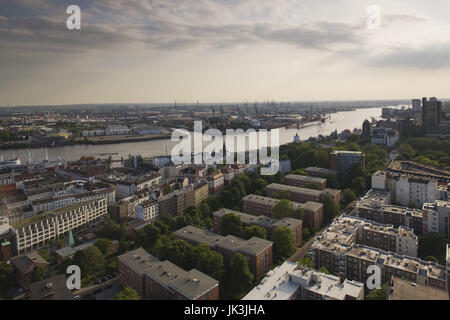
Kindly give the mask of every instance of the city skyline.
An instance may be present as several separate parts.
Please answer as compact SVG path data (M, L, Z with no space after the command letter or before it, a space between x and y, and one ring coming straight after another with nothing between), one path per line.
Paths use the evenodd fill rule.
M54 105L131 103L216 102L250 101L323 101L403 99L426 96L450 97L446 84L450 78L449 67L450 26L444 13L450 4L440 1L439 7L422 0L389 2L353 1L349 0L331 1L237 1L208 0L140 1L104 0L92 2L87 1L21 0L17 1L5 0L0 17L1 50L0 105ZM71 3L81 7L81 30L66 30L66 9ZM381 10L381 30L369 30L367 8L375 3Z

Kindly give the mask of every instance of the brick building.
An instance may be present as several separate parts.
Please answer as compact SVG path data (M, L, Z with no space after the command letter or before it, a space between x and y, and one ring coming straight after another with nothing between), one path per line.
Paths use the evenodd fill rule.
M261 279L272 268L273 260L273 242L256 237L246 240L231 235L224 237L218 234L214 233L191 226L187 226L175 232L175 237L184 240L193 245L204 244L217 251L223 255L225 264L229 264L234 255L239 252L247 258L250 271L252 272L257 280Z
M144 249L140 248L119 256L118 261L118 265L120 277L120 281L123 286L129 286L137 292L141 299L150 300L219 300L219 282L195 269L186 271L172 263L168 261L162 261L146 252Z
M262 215L270 217L272 216L272 208L281 200L252 194L247 196L243 198L243 212L257 216ZM323 204L319 202L309 201L305 203L292 202L294 209L300 208L305 211L305 221L304 226L311 225L315 231L319 229L323 222Z
M233 213L239 216L244 226L253 226L253 225L262 227L266 229L269 237L274 229L281 227L286 227L290 229L293 233L295 239L296 245L300 247L302 244L302 220L287 217L280 219L274 219L263 215L257 216L227 209L222 209L213 213L213 229L215 233L220 233L220 224L221 220L224 216L228 214Z
M327 180L323 178L314 177L301 175L290 174L285 177L285 182L286 184L291 186L307 188L311 186L311 185L315 185L321 190L325 189L327 186Z

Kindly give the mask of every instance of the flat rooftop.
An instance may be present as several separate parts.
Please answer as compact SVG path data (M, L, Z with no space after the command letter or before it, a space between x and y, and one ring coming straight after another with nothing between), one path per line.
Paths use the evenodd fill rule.
M150 269L152 264L161 261L147 252L142 248L138 248L138 249L131 251L119 256L118 259L121 262L125 264L125 265L136 273L142 275L149 269Z
M267 273L265 278L244 297L243 296L242 300L286 300L291 298L297 290L298 286L290 281L286 281L288 278L288 274L296 269L298 266L297 264L292 262L286 261L282 265L278 266Z
M209 231L194 227L190 225L176 231L175 234L176 237L183 239L187 241L191 241L200 244L205 244L211 247L220 241L223 237L223 236L213 233Z
M303 182L308 183L317 183L321 184L326 182L327 180L323 178L314 177L310 176L298 175L292 174L290 174L284 177L287 179L294 180Z
M198 298L215 287L219 285L219 282L215 279L195 269L193 269L188 272L186 272L182 275L174 279L170 282L169 286L181 293L185 296L193 300Z
M393 277L390 288L389 300L449 300L449 294L445 291L441 290L428 286L412 283L412 282L395 277Z

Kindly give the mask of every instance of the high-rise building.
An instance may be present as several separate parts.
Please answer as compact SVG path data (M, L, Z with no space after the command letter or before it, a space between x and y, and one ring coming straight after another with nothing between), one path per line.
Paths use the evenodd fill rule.
M422 103L422 128L424 133L427 134L433 133L437 133L438 128L440 123L442 119L442 102L433 97L429 99L431 100L427 100L427 98L423 98Z
M365 156L362 152L352 151L333 151L330 155L330 165L331 169L338 171L339 178L341 179L346 176L348 172L352 167L357 166L362 167L360 168L365 168Z
M419 99L413 99L412 102L412 107L413 111L418 112L420 112L422 109L422 101Z
M362 132L362 138L365 140L370 140L372 127L371 123L366 119L363 123Z

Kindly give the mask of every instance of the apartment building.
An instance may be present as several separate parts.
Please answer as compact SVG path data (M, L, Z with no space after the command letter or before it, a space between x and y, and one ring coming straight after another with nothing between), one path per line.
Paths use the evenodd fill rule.
M193 245L196 246L200 244L204 244L217 251L223 255L225 264L229 264L234 255L238 252L245 256L247 258L250 271L252 272L257 280L262 279L267 272L272 269L273 259L273 242L263 239L257 237L253 237L249 240L245 240L231 235L224 237L218 234L214 233L191 226L187 226L181 229L180 229L175 232L175 237L184 240Z
M209 187L207 182L205 180L194 185L194 205L199 207L202 201L207 199L209 195Z
M384 224L388 224L397 227L402 226L413 229L416 234L422 234L423 230L423 215L422 210L412 209L405 207L389 205L390 201L390 193L382 190L370 190L356 205L356 215L364 219Z
M320 202L324 200L326 196L330 196L337 206L341 205L340 204L341 196L341 190L331 189L327 188L323 190L318 190L296 187L273 183L266 187L268 197L276 198L281 192L290 191L290 200L295 202L304 203L310 201L316 202Z
M365 283L370 275L367 272L368 267L372 265L379 266L382 272L383 279L388 280L393 276L402 277L413 283L430 286L442 290L446 290L447 286L447 277L445 267L429 261L423 261L417 258L386 251L356 243L357 235L356 226L348 223L343 231L341 223L334 224L325 232L316 239L311 248L310 255L316 269L324 266L332 274L338 276L344 276L350 280L354 280Z
M173 215L178 215L183 213L188 208L195 205L194 198L194 186L190 186L179 190L178 190L169 194L161 196L159 200L160 211L160 215L170 214Z
M319 271L302 266L292 262L286 261L281 265L271 270L261 282L245 296L242 300L364 300L364 284L356 281L346 280L342 283L339 277L325 274Z
M119 200L127 197L132 195L137 192L151 187L160 184L162 180L161 175L153 175L149 176L136 178L128 178L123 180L117 179L101 179L105 182L114 185L116 190L116 196Z
M243 212L258 216L262 215L270 217L272 216L272 208L281 200L252 194L247 196L243 198ZM309 201L305 203L292 202L293 208L297 210L299 208L305 210L305 219L304 226L310 225L314 230L318 230L323 222L323 203L318 202Z
M157 200L153 199L154 200L149 200L140 204L137 205L135 209L135 215L136 219L147 222L150 221L154 221L159 218L159 204Z
M444 234L450 241L450 228L449 224L450 214L450 201L445 201L437 200L432 203L425 203L422 208L423 220L423 232L434 232Z
M352 151L334 151L330 153L330 168L338 172L338 175L341 180L344 178L352 167L358 166L365 169L365 156L362 152Z
M15 248L18 255L41 247L48 244L49 240L57 239L63 236L71 230L75 230L90 225L95 225L107 215L107 199L103 198L75 204L52 211L39 214L31 218L19 221L19 222L12 224L15 241Z
M227 209L222 209L213 213L213 231L219 235L221 231L221 221L224 215L233 213L239 216L244 226L259 226L265 228L270 238L273 230L279 227L285 227L289 228L292 232L294 236L296 245L300 247L302 244L302 220L291 218L286 217L281 219L274 219L264 215L257 216Z
M230 186L232 181L235 176L235 171L231 167L227 167L221 170L221 171L224 177L224 182L225 186Z
M219 174L212 175L208 177L208 181L209 189L210 193L213 194L217 193L219 191L224 188L225 184L224 185L225 181L224 176L222 173L217 173Z
M118 266L120 278L120 283L124 286L129 286L136 291L141 299L150 300L219 300L219 282L195 269L186 271L172 263L168 261L162 261L146 252L144 249L140 248L135 250L128 252L118 257Z
M308 175L308 176L317 177L321 178L322 177L326 175L333 175L337 176L338 174L339 173L335 170L323 168L313 167L309 167L305 169L305 170Z
M327 186L327 180L323 178L319 178L315 177L299 175L290 174L285 177L285 183L288 185L292 186L305 188L309 188L313 185L318 187L320 191L321 190L324 190Z
M386 171L393 173L411 175L428 179L436 180L439 185L445 185L450 183L450 171L440 169L422 164L417 162L411 161L391 161Z

